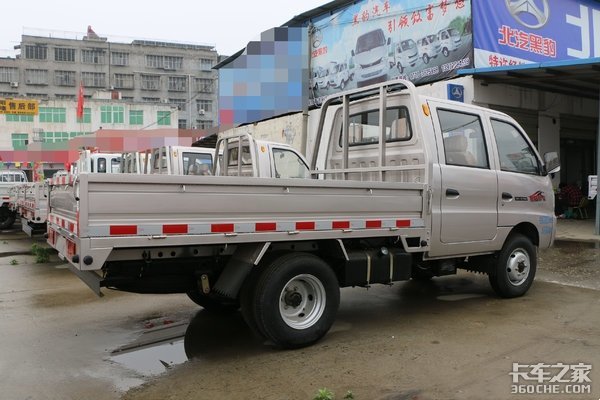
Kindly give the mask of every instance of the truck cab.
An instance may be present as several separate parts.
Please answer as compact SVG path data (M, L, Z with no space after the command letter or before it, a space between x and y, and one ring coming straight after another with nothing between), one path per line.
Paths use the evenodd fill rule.
M414 40L410 39L406 39L396 44L394 51L394 55L390 59L390 67L397 67L400 73L403 73L405 68L409 66L414 67L419 57L418 52L417 45Z
M440 44L442 54L446 57L448 57L451 51L456 51L460 47L462 42L460 33L457 29L453 28L449 28L438 31L438 40Z
M213 175L230 176L244 176L268 178L311 178L307 160L294 148L286 144L254 139L250 134L232 133L221 135L217 143L217 151L224 152L218 167L213 171Z
M437 35L431 34L433 35L428 35L420 39L417 43L421 57L424 63L428 64L431 58L437 58L441 50L441 46L439 41Z
M182 146L163 146L151 150L151 164L150 173L155 174L182 175L209 175L214 163L213 157L214 153L214 149L200 147Z
M112 153L103 153L93 152L90 150L84 150L80 152L80 156L78 161L74 166L72 173L76 174L81 172L102 173L120 173L121 155Z

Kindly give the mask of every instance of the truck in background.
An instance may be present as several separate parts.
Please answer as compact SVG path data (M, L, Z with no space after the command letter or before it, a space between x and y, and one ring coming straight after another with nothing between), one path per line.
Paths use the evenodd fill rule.
M369 83L385 81L389 70L388 59L388 47L391 42L390 38L386 38L383 30L379 28L360 35L357 39L356 46L351 52L352 56L356 65L355 77L358 87L364 86Z
M2 199L0 207L0 229L9 229L14 223L17 215L16 200L14 197L18 192L12 188L28 181L28 178L24 171L20 170L5 170L0 172L0 195Z

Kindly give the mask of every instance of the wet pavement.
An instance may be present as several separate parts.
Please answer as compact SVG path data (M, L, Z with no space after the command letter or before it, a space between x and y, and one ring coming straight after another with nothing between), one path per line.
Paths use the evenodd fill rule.
M329 387L341 397L350 389L357 399L515 399L528 398L509 394L512 362L585 362L594 364L592 378L596 392L600 390L600 266L598 243L557 242L554 248L541 251L537 280L526 297L502 301L491 292L486 276L464 273L426 283L407 282L388 287L380 286L369 289L344 289L338 318L328 336L312 347L295 351L280 351L254 337L238 313L223 317L206 312L181 295L142 295L105 291L106 297L98 298L56 259L46 264L36 264L29 252L33 240L17 232L0 233L0 399L170 399L187 398L210 399L312 399L318 388ZM594 396L565 397L579 399L600 398L595 391Z

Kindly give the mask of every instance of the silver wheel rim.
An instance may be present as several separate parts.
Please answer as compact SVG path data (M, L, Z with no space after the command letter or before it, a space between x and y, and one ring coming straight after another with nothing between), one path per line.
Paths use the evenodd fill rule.
M324 311L326 303L326 299L325 288L319 279L312 275L307 274L303 274L295 277L288 281L281 292L279 300L279 308L280 314L284 322L291 328L300 330L309 328L315 324L321 317Z
M508 278L510 283L514 286L518 286L524 283L527 279L529 275L531 266L529 254L528 255L527 251L521 248L516 248L510 255L507 261L506 269Z

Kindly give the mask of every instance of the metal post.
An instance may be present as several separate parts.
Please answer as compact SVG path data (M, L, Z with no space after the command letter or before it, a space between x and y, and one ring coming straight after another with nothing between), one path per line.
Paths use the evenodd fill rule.
M599 97L598 104L599 102L598 123L597 141L596 162L596 174L600 179L600 89L599 91ZM595 235L600 235L600 193L596 195L596 206Z
M192 89L191 90L192 84L192 75L188 73L188 122L186 128L188 129L192 129L193 125L192 120L192 97L191 93Z
M307 39L308 55L307 70L302 80L303 82L302 94L303 98L302 111L302 126L300 150L304 155L308 154L308 133L309 111L309 102L310 92L309 88L310 84L311 66L312 33L313 27L312 23L309 23L307 30Z

